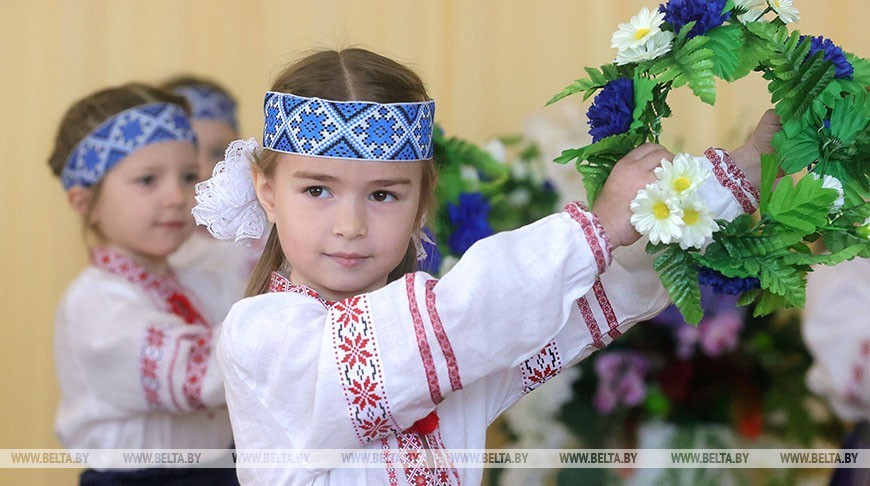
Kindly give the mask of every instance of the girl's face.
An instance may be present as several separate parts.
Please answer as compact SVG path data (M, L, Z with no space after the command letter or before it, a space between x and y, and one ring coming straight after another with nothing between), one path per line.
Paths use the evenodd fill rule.
M255 183L259 197L271 222L275 222L283 251L292 268L290 278L294 283L305 285L319 292L325 299L338 300L383 287L390 272L398 266L407 251L419 207L423 162L381 162L312 157L283 153L278 156L273 176L267 177L255 170Z
M191 212L194 202L194 186L199 176L196 158L196 148L192 143L177 141L168 141L151 144L136 150L111 169L103 178L102 187L90 210L90 223L96 227L103 243L112 246L129 255L147 267L162 265L166 257L180 246L190 234L193 227Z
M228 145L234 140L240 137L230 125L221 121L206 119L196 119L191 121L191 125L197 137L198 143L197 161L199 166L200 174L200 180L206 180L212 176L212 172L217 162L223 160L225 151Z

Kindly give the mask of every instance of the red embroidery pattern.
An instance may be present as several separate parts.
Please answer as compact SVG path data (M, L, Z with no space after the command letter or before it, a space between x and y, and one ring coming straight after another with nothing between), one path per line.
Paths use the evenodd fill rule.
M385 468L388 476L388 484L393 485L398 485L397 475L395 470L395 466L392 461L392 454L390 451L391 447L390 446L389 437L384 437L380 439L382 449L384 453Z
M446 454L431 454L428 459L433 461L434 468L427 468L427 450L424 446L420 435L415 433L398 433L396 437L399 450L399 455L404 471L407 482L411 485L418 486L438 486L456 484L460 484L458 472L450 462L444 463L441 459L447 459ZM432 450L440 450L444 448L439 428L431 433L425 435L427 443Z
M159 394L160 382L157 376L157 371L164 354L164 349L166 342L164 330L156 326L148 326L146 330L146 338L141 350L140 359L140 379L147 403L150 408L158 409L162 407Z
M593 285L593 291L604 315L609 329L607 335L614 339L622 334L618 329L618 321L605 290L604 287L599 278L596 278L595 282Z
M456 391L462 389L462 387L457 360L438 313L436 305L436 297L434 291L437 280L430 280L426 282L426 303L427 309L432 326L447 365L449 379L451 386L451 390Z
M868 403L864 396L863 389L868 367L870 367L870 340L863 340L860 345L858 358L852 366L852 379L847 385L845 392L846 400L853 405L858 406L864 406Z
M292 283L289 279L277 272L272 272L268 287L268 292L288 292L302 294L314 298L326 307L329 308L332 304L332 302L328 301L320 296L318 292L306 286Z
M188 297L184 288L177 281L172 274L161 276L151 274L142 266L129 257L109 248L96 248L92 250L91 259L94 266L114 275L118 275L133 284L143 289L157 308L181 317L187 324L209 325ZM153 325L147 328L140 355L140 379L148 407L158 408L162 407L159 397L160 381L158 377L158 368L167 344L165 330ZM207 408L201 400L201 382L207 371L209 358L211 353L211 331L200 334L179 336L175 339L195 339L194 344L188 352L188 358L185 364L185 381L181 387L189 406L198 409ZM172 372L180 343L177 340L167 379L172 384ZM169 389L174 405L179 407L174 397L174 388L169 384Z
M724 150L713 148L709 148L705 151L705 155L712 164L712 169L715 176L721 185L730 191L741 206L744 212L752 214L756 209L760 197L756 188L750 184L744 172L731 160L729 155ZM719 154L720 150L725 155L724 160ZM750 196L754 197L754 201L750 199Z
M194 340L188 352L188 358L186 364L186 376L182 391L189 406L194 409L203 409L208 408L201 398L202 392L202 382L207 372L208 366L208 360L211 354L212 350L211 344L212 340L212 334L209 330L207 333L196 335L189 335L184 337Z
M601 338L601 334L599 326L586 297L585 296L576 300L576 305L580 311L589 332L593 339L593 345L598 349L602 349L605 345Z
M564 210L580 225L589 245L594 257L599 273L603 273L606 269L610 262L612 257L612 246L601 225L597 218L593 215L579 202L574 202L565 206ZM602 249L600 238L604 240L606 248Z
M377 347L367 296L362 295L336 302L329 308L328 319L332 334L333 346L340 379L347 405L349 416L359 441L365 444L399 429L391 411L384 387L383 367Z
M523 389L524 393L528 393L535 389L548 380L558 374L562 371L562 361L555 341L550 341L538 354L527 360L520 366L523 382Z
M422 318L417 305L416 296L414 289L415 279L415 274L405 274L406 289L409 307L414 325L415 335L426 376L431 399L436 406L443 400L433 359L426 335Z

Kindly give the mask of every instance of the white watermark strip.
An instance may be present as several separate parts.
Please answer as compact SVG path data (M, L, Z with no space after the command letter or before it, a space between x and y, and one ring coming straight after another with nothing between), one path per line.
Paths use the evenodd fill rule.
M546 449L450 449L410 451L402 450L326 449L236 449L0 449L0 468L70 468L131 469L165 467L211 468L295 468L318 469L353 468L381 468L388 464L418 465L422 467L487 468L708 468L818 468L823 467L870 468L870 449Z

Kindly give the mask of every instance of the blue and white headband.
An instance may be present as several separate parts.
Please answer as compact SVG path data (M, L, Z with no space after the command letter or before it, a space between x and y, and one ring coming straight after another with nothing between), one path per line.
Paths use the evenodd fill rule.
M196 85L183 86L173 89L174 92L184 97L191 106L193 119L207 119L223 122L230 126L234 131L238 131L238 124L236 116L236 110L237 106L235 101L222 92L204 84L198 84Z
M110 169L129 154L149 144L167 141L182 141L196 143L196 138L186 113L180 106L170 103L152 103L131 108L121 112L105 121L78 143L72 151L61 174L61 179L64 189L68 190L75 186L89 187L97 183Z
M415 161L433 158L433 125L435 105L434 101L386 104L360 101L332 101L270 91L266 93L264 105L265 117L263 147L275 151L313 156L357 159L379 161Z

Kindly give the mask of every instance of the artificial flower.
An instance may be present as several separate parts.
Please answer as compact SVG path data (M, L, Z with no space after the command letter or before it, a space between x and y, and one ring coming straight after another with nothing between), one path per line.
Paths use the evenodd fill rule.
M650 39L662 32L660 27L664 21L664 14L659 12L649 10L647 7L643 7L638 14L631 18L629 22L619 24L616 32L612 35L611 46L619 50L632 49L642 46Z
M756 22L763 15L765 10L767 7L767 0L735 0L735 6L744 10L746 12L737 16L738 20L742 23Z
M713 232L718 231L719 227L712 217L709 210L706 205L702 200L694 198L688 198L680 202L680 206L682 211L682 221L684 225L678 241L681 249L686 250L690 248L703 248L712 241Z
M630 206L632 213L630 220L639 233L649 236L650 241L654 244L663 243L668 244L678 240L682 234L683 219L683 213L676 198L663 191L660 185L653 183L640 190Z
M629 130L633 117L633 111L635 106L633 80L625 78L621 78L608 82L596 96L587 112L588 123L590 127L589 132L593 139L593 143L611 135L623 133Z
M666 159L662 159L660 167L656 168L654 172L661 183L665 191L674 195L679 198L683 198L692 194L709 175L710 173L701 163L699 160L687 153L679 153L674 158L672 162Z
M847 60L846 56L842 49L830 40L822 36L811 37L811 46L806 58L808 58L817 52L822 51L825 59L833 63L835 67L835 77L838 78L852 79L854 72L854 68L851 63ZM805 39L807 36L803 36Z
M480 239L493 234L493 230L488 220L490 209L489 201L480 193L461 193L457 204L447 203L447 212L450 223L455 228L448 240L448 244L452 252L461 255L474 243Z
M699 283L712 287L715 293L719 294L736 295L760 287L760 282L758 278L752 277L740 278L738 277L730 278L712 269L702 266L699 270Z
M659 11L665 15L665 21L672 25L675 32L679 33L682 28L691 22L695 23L686 38L690 38L704 34L711 29L721 26L731 14L723 12L727 0L670 0L666 5L660 5Z
M785 23L792 23L800 20L799 12L797 8L795 8L793 0L768 0L768 3L780 19Z
M822 187L828 189L835 189L838 193L838 197L831 205L829 209L829 214L835 214L839 213L845 203L843 186L841 181L835 177L828 175L822 175L821 177L815 173L811 173L813 177L817 180L821 178L823 182Z
M675 36L671 31L661 31L655 35L649 38L643 45L633 48L620 49L614 62L618 65L623 65L631 63L635 63L647 60L655 59L669 52L672 47L672 42Z

